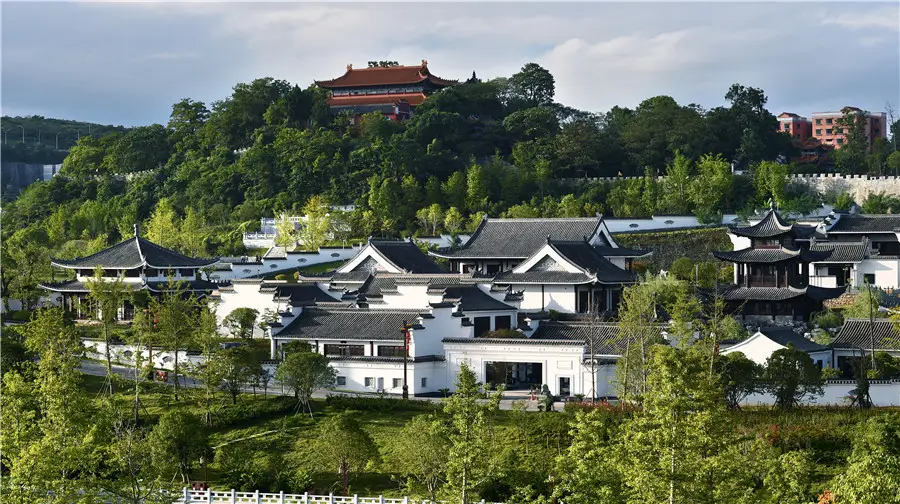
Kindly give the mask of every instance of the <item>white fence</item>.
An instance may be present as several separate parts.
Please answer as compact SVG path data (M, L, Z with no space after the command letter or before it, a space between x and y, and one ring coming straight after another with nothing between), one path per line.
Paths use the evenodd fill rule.
M802 400L803 405L818 406L833 406L848 405L850 401L849 396L856 387L856 382L852 380L829 380L823 387L824 392L823 396L807 396ZM888 380L871 380L869 393L874 406L881 407L893 407L900 406L900 381ZM742 404L750 406L768 406L773 405L775 401L774 397L768 394L754 394L747 397Z
M387 498L382 496L372 497L325 495L297 494L249 492L198 490L184 489L184 495L173 504L203 503L208 504L218 503L223 504L438 504L437 501L411 499L407 497L399 498ZM500 503L486 503L483 499L479 504L502 504Z

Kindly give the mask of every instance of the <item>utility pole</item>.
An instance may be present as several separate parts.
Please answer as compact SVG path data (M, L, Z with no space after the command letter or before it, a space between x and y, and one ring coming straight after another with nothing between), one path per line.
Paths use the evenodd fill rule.
M41 130L42 129L38 128L37 143L40 144L41 140Z
M8 131L11 129L5 129L3 130L4 136L4 144L8 144Z
M58 144L59 135L63 132L58 132L56 135L56 149L58 152L59 148L59 142Z
M22 129L22 142L24 145L25 141L25 130L24 126L20 125L15 126L18 127Z
M410 334L411 325L407 321L403 321L401 331L404 336L404 349L403 372L402 398L405 400L409 398L408 387L408 360L409 356Z
M876 371L875 351L874 328L874 318L873 295L871 285L866 281L865 283L867 288L869 300L869 312L870 318L869 322L870 342L870 353L872 369Z

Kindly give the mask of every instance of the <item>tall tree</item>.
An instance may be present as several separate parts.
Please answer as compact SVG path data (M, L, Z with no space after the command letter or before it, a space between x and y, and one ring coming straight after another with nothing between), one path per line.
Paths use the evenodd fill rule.
M333 387L336 381L336 371L330 365L328 360L324 355L314 352L307 345L304 349L287 354L276 370L275 378L293 391L294 396L298 401L298 411L301 406L305 406L311 418L313 416L311 401L312 395L316 390Z
M509 99L513 102L517 102L521 108L537 107L552 104L555 92L555 80L551 73L536 63L527 63L523 68L509 79Z
M188 483L190 479L190 474L196 462L209 454L209 447L208 434L200 419L189 411L182 409L171 409L163 414L148 436L151 457L155 465L162 471L169 473L173 472L180 477L182 483Z
M94 272L94 276L88 281L89 295L93 308L91 316L101 323L104 343L104 353L106 362L107 378L107 390L111 395L114 390L112 366L111 348L113 337L112 331L118 321L119 311L127 297L122 276L117 276L113 279L104 278L104 270L98 266Z
M157 322L157 333L161 346L173 355L173 371L172 375L173 391L175 400L179 400L180 376L181 371L179 354L191 342L198 312L196 298L186 290L185 282L175 282L171 277L164 287L161 296L152 300L149 308L156 318Z
M145 237L150 241L167 248L179 248L180 242L180 220L172 204L168 198L162 198L158 203L151 217L146 225Z
M783 409L790 409L799 405L804 397L808 395L819 395L823 394L821 372L807 353L789 346L776 351L767 359L764 377L767 389L774 397L776 407Z
M212 400L223 379L222 366L217 365L217 355L221 351L224 338L219 331L216 314L209 305L201 304L198 321L194 331L193 340L201 352L203 359L191 369L192 376L203 384L205 393L204 402L205 409L204 414L204 422L207 427L212 426Z
M406 486L409 492L414 493L424 492L432 500L436 500L438 492L446 477L446 467L448 463L449 443L443 423L433 415L418 415L405 424L390 446L387 458L393 468L407 478Z
M253 331L256 326L256 322L259 315L258 310L245 307L235 309L224 318L222 322L222 326L228 329L228 333L233 337L237 337L243 339L249 339L253 337Z
M499 408L499 402L502 398L503 386L501 385L497 392L489 395L484 391L483 387L467 364L463 363L457 376L455 393L444 401L444 411L449 421L448 434L449 443L447 473L447 484L450 495L461 504L469 504L475 497L475 492L487 480L491 473L491 459L490 455L491 443L492 416ZM484 404L481 399L487 397L488 401Z
M869 418L857 434L846 469L835 478L832 489L837 502L859 504L896 503L900 494L900 414L892 414Z
M311 450L323 466L337 469L345 495L349 486L349 479L352 472L362 470L368 462L378 458L378 449L371 437L359 424L350 413L345 412L333 416L321 424L311 447L305 441L297 449L304 450Z
M303 245L305 250L317 251L320 247L324 246L330 237L331 225L331 220L327 201L321 196L316 196L312 197L307 201L302 210L305 220L302 224L299 230L298 235L299 240Z

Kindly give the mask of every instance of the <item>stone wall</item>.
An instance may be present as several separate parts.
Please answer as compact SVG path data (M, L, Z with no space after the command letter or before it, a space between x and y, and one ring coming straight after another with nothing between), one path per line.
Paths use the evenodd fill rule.
M821 174L793 174L792 183L806 186L822 194L833 194L849 192L858 203L864 201L870 194L882 192L891 195L900 195L900 177L893 176L844 175L837 173L825 173ZM577 185L591 183L612 183L617 181L643 178L641 177L604 177L596 178L560 179L561 183L568 185ZM663 181L665 176L659 176L658 180Z

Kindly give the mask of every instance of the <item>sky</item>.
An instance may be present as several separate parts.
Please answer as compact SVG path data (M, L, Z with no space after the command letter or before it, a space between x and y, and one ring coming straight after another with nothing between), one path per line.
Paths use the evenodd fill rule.
M804 115L851 106L883 112L887 101L900 110L900 3L779 2L775 3L701 2L648 2L349 3L137 2L120 0L106 3L4 1L0 7L2 30L0 105L3 115L34 115L130 126L166 122L173 103L187 97L209 103L227 97L235 84L267 76L304 86L344 74L347 63L365 67L369 60L394 60L406 65L428 60L430 71L439 77L465 80L474 70L481 79L511 75L528 62L538 62L555 76L557 102L584 110L604 112L617 105L632 108L651 96L670 95L682 104L695 103L707 108L725 105L724 94L733 82L764 89L769 99L767 109L776 114L786 110Z

